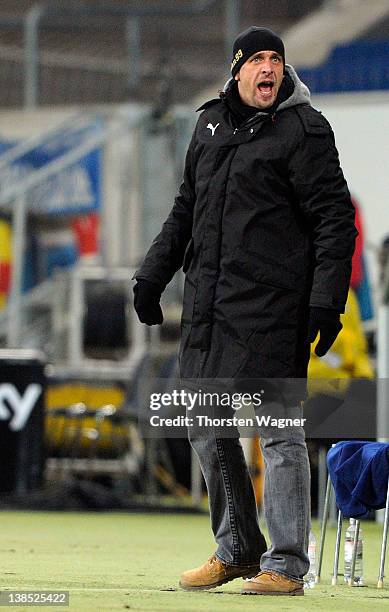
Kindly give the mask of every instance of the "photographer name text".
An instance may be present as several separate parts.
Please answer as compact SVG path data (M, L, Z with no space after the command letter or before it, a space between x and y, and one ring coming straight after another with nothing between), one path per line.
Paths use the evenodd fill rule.
M282 429L289 427L304 427L307 418L275 418L269 415L264 415L252 417L237 417L237 416L222 418L215 418L204 415L197 415L193 417L184 416L180 415L172 418L165 417L161 417L157 415L153 415L150 419L150 425L153 427L244 427L272 427Z

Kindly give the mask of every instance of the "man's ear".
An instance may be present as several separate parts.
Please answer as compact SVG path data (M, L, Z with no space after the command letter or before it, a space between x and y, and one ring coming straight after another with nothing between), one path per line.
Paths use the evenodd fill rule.
M234 79L235 81L239 81L240 79L240 71L239 71L235 74Z

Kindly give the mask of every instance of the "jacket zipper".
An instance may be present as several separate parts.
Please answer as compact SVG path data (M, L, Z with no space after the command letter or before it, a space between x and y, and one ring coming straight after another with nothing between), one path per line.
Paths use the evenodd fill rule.
M257 118L258 117L256 114L255 116L249 119L249 120L242 124L243 125L239 128L235 128L233 132L233 134L234 134L251 123L253 119ZM271 119L272 123L275 123L276 113L271 114L273 115L267 115L267 120ZM266 113L262 113L263 116Z

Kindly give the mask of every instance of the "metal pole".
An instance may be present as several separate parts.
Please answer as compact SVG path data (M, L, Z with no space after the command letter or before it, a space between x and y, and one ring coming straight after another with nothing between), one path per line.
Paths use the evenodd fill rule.
M324 547L329 510L332 486L331 481L329 473L328 475L326 491L323 514L321 530L319 555L317 573L316 572L315 582L316 584L320 583L321 572L323 556Z
M141 140L144 134L139 125L131 133L130 137L133 142L130 159L130 166L127 170L127 179L129 176L128 190L131 194L131 202L128 209L131 221L125 229L127 233L127 253L123 260L130 263L130 265L137 265L141 258L143 249L145 244L142 239L144 237L143 222L144 211L143 210L144 202L143 177L142 179L143 161L141 154L142 144Z
M384 584L384 572L386 552L387 539L388 535L389 511L389 477L388 480L388 484L386 501L384 525L381 550L380 563L379 574L378 579L377 588L383 588Z
M232 47L233 41L237 34L238 34L240 21L240 0L225 0L225 52L227 60L230 61L232 56Z
M41 19L45 11L45 7L38 5L34 5L27 13L24 22L24 104L25 108L31 109L37 106L39 98L39 27Z
M139 123L137 131L137 168L139 171L139 185L140 205L139 210L140 228L141 244L143 245L149 243L149 237L147 229L147 225L149 209L149 201L147 186L147 152L149 143L148 142L148 131L146 121L144 120Z
M327 465L326 460L327 454L327 450L325 446L320 446L318 452L318 517L323 516L325 500L326 492L327 470Z
M83 314L85 306L84 286L83 281L78 268L75 268L72 276L70 302L70 310L71 314L69 322L68 351L69 358L73 366L80 366L83 359L83 341L82 337L83 321Z
M337 522L337 513L338 511L335 494L331 500L330 504L329 517L329 522L331 526L333 526L338 523Z
M132 91L138 84L140 76L140 65L141 61L140 54L140 20L136 17L132 17L126 20L126 35L128 70L128 78L127 82L129 91Z
M342 514L340 510L338 510L338 517L337 528L336 543L334 557L333 575L332 580L332 586L337 585L338 575L339 558L342 526Z
M21 314L22 282L24 257L26 219L26 204L27 196L25 191L15 200L12 213L12 270L10 295L7 310L7 347L18 348L20 341L22 317Z

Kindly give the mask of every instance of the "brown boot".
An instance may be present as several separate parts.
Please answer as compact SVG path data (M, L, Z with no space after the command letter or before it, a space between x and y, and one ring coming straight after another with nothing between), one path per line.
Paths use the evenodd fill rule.
M181 577L179 585L182 589L190 591L195 590L205 590L217 587L234 579L239 577L248 578L255 576L258 572L260 567L259 563L255 565L247 566L233 566L222 563L215 555L212 555L203 566L184 572Z
M245 582L244 586L242 590L242 594L275 595L288 595L292 596L297 595L304 595L303 584L295 580L290 579L280 574L266 570L260 572L257 576Z

